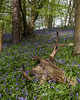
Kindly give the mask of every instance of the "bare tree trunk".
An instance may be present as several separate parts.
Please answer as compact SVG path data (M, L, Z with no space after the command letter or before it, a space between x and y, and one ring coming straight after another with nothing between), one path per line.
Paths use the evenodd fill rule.
M73 11L74 7L74 3L73 2L73 6L71 10L70 8L69 17L68 25L71 25L71 18Z
M45 15L45 28L48 28L49 25L47 24L49 24L48 15Z
M69 10L71 6L71 0L69 0L69 7L66 14L65 21L65 27L66 25L67 19L69 12Z
M47 15L45 16L46 28L52 28L52 24L53 18L52 14Z
M21 10L22 18L23 26L22 27L23 31L22 32L22 37L25 37L27 35L26 30L27 23L26 20L26 9L25 0L24 0L23 5L22 7L22 3L21 0L19 0L20 12Z
M80 0L75 0L75 29L74 42L74 46L73 55L76 55L80 54Z
M19 19L19 0L13 0L13 6L12 19L12 36L13 44L18 43L20 40L20 32Z
M2 27L0 37L0 54L2 52L2 48L3 40L3 32L4 24L3 22Z
M52 28L52 27L53 15L51 13L49 16L49 27L47 28Z

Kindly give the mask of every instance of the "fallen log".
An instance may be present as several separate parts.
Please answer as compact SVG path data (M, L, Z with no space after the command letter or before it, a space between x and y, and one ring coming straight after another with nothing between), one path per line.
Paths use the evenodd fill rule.
M38 57L36 56L31 59L34 60L38 61L39 64L35 66L35 67L30 70L30 74L34 77L30 77L28 74L27 76L24 69L24 65L23 68L23 74L30 82L30 80L39 79L40 81L40 85L44 83L44 81L51 80L52 80L59 83L66 83L70 82L71 84L75 85L76 81L74 77L74 80L70 80L70 78L68 77L66 77L66 82L65 79L65 74L64 76L65 72L65 71L60 68L55 64L54 57L58 50L59 50L58 39L58 31L57 34L56 43L52 52L50 56L47 60L43 58Z

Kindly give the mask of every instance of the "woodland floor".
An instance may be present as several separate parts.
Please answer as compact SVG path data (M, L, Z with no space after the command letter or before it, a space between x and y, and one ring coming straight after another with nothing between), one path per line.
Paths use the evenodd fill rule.
M57 82L49 80L50 81L43 82L45 83L41 85L37 84L39 83L39 80L34 79L34 81L29 82L25 79L26 78L22 79L22 65L24 62L24 66L27 74L29 75L29 70L30 70L37 65L38 62L37 61L33 61L32 58L34 56L38 56L42 58L48 59L53 50L53 44L55 43L56 33L57 30L59 31L59 43L66 44L73 43L74 41L74 29L68 30L69 29L64 30L53 29L52 30L46 29L48 30L43 29L45 30L39 30L35 31L36 39L24 39L19 43L15 45L12 44L12 42L11 38L12 38L11 34L6 34L4 35L3 46L3 51L0 55L0 100L75 100L79 99L80 100L80 60L80 56L74 57L72 54L73 50L73 46L58 47L60 48L54 58L57 66L61 68L63 70L65 70L65 75L68 76L68 75L72 78L76 77L76 79L78 82L79 83L74 85L76 86L71 85L70 83L68 84L57 83Z

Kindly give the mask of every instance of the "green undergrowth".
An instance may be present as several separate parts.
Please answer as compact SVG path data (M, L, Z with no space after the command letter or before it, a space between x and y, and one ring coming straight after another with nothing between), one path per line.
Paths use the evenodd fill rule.
M51 80L50 80L42 85L40 87L38 84L39 82L40 81L35 79L34 81L30 82L29 83L26 79L22 79L22 64L24 63L25 68L27 75L29 72L29 70L37 65L37 63L36 61L32 61L32 57L35 56L43 57L43 58L47 59L50 55L53 50L53 46L50 46L53 44L54 38L50 38L52 37L51 33L50 35L46 35L36 36L36 39L32 40L33 39L27 40L25 39L23 40L19 43L15 45L9 44L3 44L3 51L0 55L0 100L75 100L79 99L80 100L80 62L80 56L73 56L73 46L59 47L59 51L57 53L54 58L57 65L59 67L65 70L65 77L68 76L72 79L74 76L78 82L75 86L72 86L70 83L68 84L57 83ZM59 36L59 43L73 43L73 35L65 34ZM48 46L46 46L40 47L40 46L48 44ZM38 49L37 47L38 45Z

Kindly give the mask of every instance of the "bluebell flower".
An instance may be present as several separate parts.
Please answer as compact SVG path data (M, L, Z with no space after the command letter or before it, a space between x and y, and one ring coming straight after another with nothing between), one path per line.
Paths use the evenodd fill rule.
M76 95L78 96L80 94L77 93Z
M80 64L78 67L80 68Z
M64 76L64 81L66 81L66 78Z
M27 95L27 92L25 92L25 95Z
M56 91L59 91L57 88Z
M78 79L78 83L80 83L80 79Z
M70 86L70 83L69 84Z
M42 95L45 96L47 94L45 93Z
M23 97L21 97L17 99L21 100L25 100L24 99Z
M0 93L0 99L1 97L2 93L1 95Z
M51 88L54 88L54 86L51 86Z
M52 81L49 80L48 82L50 83Z
M72 70L71 67L70 70Z
M76 73L79 74L79 72Z
M36 100L37 99L35 95L35 97L34 100Z
M10 95L12 92L13 91L10 91Z
M71 93L71 97L73 94L74 93Z
M30 72L27 70L26 73L27 74Z

